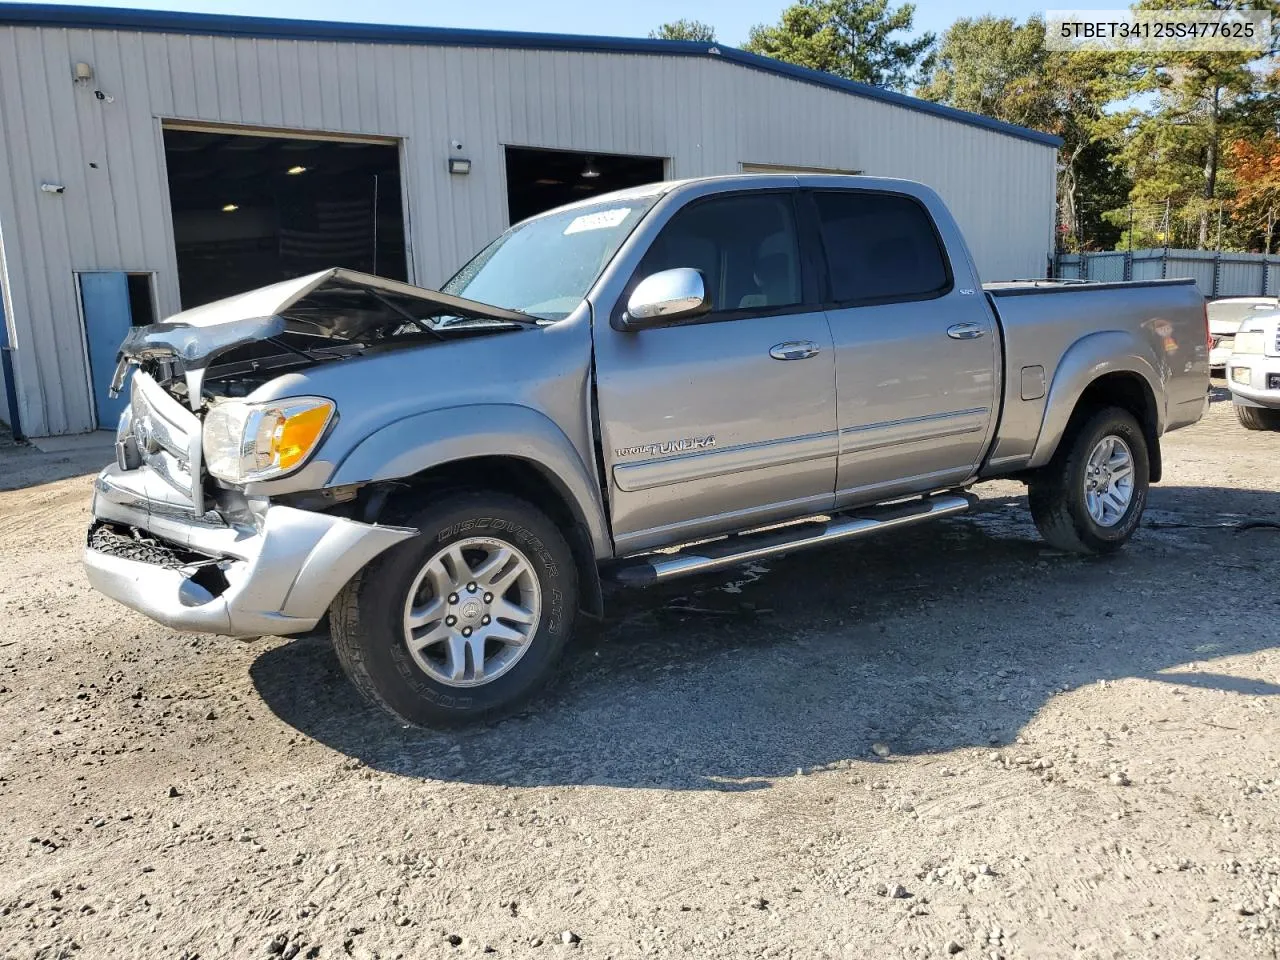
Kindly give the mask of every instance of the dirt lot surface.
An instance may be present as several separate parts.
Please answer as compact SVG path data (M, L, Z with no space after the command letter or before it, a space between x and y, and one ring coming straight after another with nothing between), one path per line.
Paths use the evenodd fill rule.
M1053 553L1036 540L1020 485L984 486L984 512L890 538L798 555L617 600L608 621L584 628L558 683L524 714L495 726L447 734L404 729L361 703L344 680L325 638L238 640L176 634L91 593L78 566L94 461L0 448L0 933L0 956L9 957L634 957L1277 958L1280 942L1280 530L1246 521L1280 519L1280 434L1245 433L1221 401L1202 424L1166 438L1166 471L1137 540L1118 557L1091 561Z

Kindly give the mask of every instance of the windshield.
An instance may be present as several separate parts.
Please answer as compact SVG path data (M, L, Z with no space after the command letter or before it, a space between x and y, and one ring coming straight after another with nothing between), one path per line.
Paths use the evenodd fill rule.
M564 319L576 308L636 224L656 201L658 195L623 198L538 217L512 227L481 251L442 288L442 292L552 320Z
M1253 314L1267 312L1277 309L1274 304L1263 301L1237 302L1216 301L1208 303L1208 316L1211 323L1224 328L1238 329L1242 322Z

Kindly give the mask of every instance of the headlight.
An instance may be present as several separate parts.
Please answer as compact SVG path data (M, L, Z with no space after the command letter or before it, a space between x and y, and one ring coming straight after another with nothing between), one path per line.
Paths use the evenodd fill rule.
M305 462L318 444L335 412L334 404L325 398L301 397L272 402L252 403L230 400L216 403L204 418L203 447L206 466L211 474L225 481L237 484L272 479L288 474Z
M1234 354L1260 355L1264 353L1265 343L1265 332L1261 330L1250 330L1237 333L1233 350Z

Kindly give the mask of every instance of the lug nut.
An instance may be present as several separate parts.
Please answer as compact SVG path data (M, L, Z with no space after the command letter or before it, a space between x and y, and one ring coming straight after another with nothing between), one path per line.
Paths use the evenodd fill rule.
M481 620L481 625L489 625L492 619L486 614Z
M472 633L471 627L464 627L461 632L464 637L469 637Z
M467 585L468 592L473 593L477 592L477 587L476 583L472 582Z
M485 603L492 603L494 598L492 593L485 593L483 598Z
M459 599L458 595L455 593L451 593L448 598L448 602L451 604L456 604Z
M447 626L454 626L457 622L457 618L453 615L449 615L445 621Z

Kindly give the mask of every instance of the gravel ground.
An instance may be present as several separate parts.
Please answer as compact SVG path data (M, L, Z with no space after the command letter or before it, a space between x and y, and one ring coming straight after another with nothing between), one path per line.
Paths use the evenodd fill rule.
M0 955L7 957L558 957L1222 957L1280 957L1280 529L1243 523L1280 519L1280 434L1246 433L1221 401L1200 425L1166 437L1166 472L1139 536L1121 556L1097 561L1056 554L1036 540L1020 485L983 486L983 512L889 538L816 551L643 593L619 595L606 622L586 626L555 686L523 715L491 727L446 734L405 729L362 704L344 681L325 637L247 641L176 634L90 592L78 565L94 463L0 443L0 851Z

